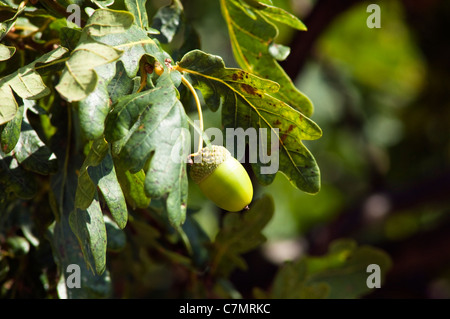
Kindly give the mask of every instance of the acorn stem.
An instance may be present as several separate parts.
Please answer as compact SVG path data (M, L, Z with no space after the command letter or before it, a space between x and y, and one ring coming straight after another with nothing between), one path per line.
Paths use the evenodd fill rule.
M194 97L198 113L200 125L199 127L201 131L202 133L204 129L203 124L203 118L201 106L201 103L197 94L194 88L188 80L187 80L182 74L181 79L184 85L190 90ZM203 138L202 134L199 134L199 141L197 153L191 154L191 156L195 156L200 153L203 147Z

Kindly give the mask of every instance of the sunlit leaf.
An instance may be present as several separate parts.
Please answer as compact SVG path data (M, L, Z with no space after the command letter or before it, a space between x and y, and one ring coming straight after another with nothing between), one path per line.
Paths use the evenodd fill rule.
M9 59L16 51L16 49L15 47L11 47L0 44L0 61L4 61Z
M178 65L184 73L188 74L195 87L201 91L206 103L214 110L222 105L222 122L225 128L241 128L245 130L249 128L266 129L267 135L267 141L260 137L260 143L268 143L261 147L279 162L279 168L297 188L309 193L317 193L320 188L320 173L317 163L312 155L303 144L301 140L313 140L319 138L322 133L319 127L311 120L282 101L274 97L278 88L278 84L274 82L260 78L242 70L226 68L221 58L195 50L185 55ZM275 176L275 172L267 172L263 170L264 164L261 157L254 154L249 154L259 160L252 164L254 172L263 184L269 184ZM279 149L273 149L272 134L278 139Z
M285 23L298 29L302 29L303 24L295 17L281 9L256 1L250 1L253 5L245 8L252 11L255 18L252 18L244 12L242 3L234 0L221 0L221 6L223 15L227 23L230 38L235 59L242 68L247 71L276 82L280 84L280 90L274 96L288 104L305 115L310 116L313 110L312 102L301 92L295 87L292 81L283 69L276 61L269 51L269 46L275 42L278 31L274 24L267 21L268 18Z
M97 185L92 179L88 172L88 167L92 166L95 167L99 165L103 160L108 152L109 146L104 140L100 138L94 141L88 154L80 170L78 180L78 184L76 193L75 198L75 207L82 209L87 209L91 204L95 196L96 192Z
M159 46L157 42L151 38L148 37L147 32L135 25L133 25L121 33L111 34L106 34L103 36L92 36L96 41L114 48L122 53L118 60L122 62L126 72L129 78L133 78L137 73L139 69L139 62L142 56L149 55L155 58L162 65L164 65L164 60L169 57Z
M45 64L50 63L62 57L68 50L64 48L60 47L43 55L31 63L25 66L20 68L14 73L0 79L0 99L2 103L0 107L0 125L12 120L17 112L18 106L17 102L13 94L12 90L23 99L37 99L46 95L51 92L45 85L40 75L36 70L37 64Z
M57 163L56 156L40 138L36 132L31 126L26 116L24 116L22 121L21 130L18 142L14 149L15 156L19 163L26 169L42 175L47 175L56 172L57 168Z
M146 0L125 0L125 4L129 12L132 13L135 19L135 22L137 26L144 30L148 29L149 25L148 16L146 8Z
M146 173L145 186L145 192L150 197L160 197L168 194L167 203L167 209L170 221L175 225L182 225L185 216L187 195L187 187L186 164L181 156L187 152L184 150L186 137L183 128L187 130L187 119L182 105L178 99L176 90L168 72L164 72L162 76L158 79L155 88L135 94L131 94L118 100L112 111L107 118L105 131L107 140L112 143L113 155L117 157L118 169L128 170L132 173L136 173L143 169L147 161L150 160L149 168ZM173 153L180 144L180 153Z
M78 181L78 185L75 197L75 207L82 209L87 209L91 204L97 194L97 186L103 196L114 220L120 228L124 228L127 221L127 209L125 199L119 184L111 155L109 151L109 145L102 137L93 142L91 149L86 158L80 170Z
M106 9L100 9L95 11L93 15L89 19L84 29L88 35L93 36L91 37L97 36L97 37L114 34L122 33L131 26L134 21L134 16L129 12L125 11L121 11Z
M25 107L21 106L16 113L14 118L10 121L3 125L2 124L0 137L1 145L1 150L6 154L12 151L15 147L19 139L21 130L24 108Z
M293 28L300 30L306 30L306 26L297 17L281 8L274 6L270 3L264 3L263 1L251 0L243 0L249 5L267 18L271 20L285 24Z
M18 5L17 10L14 15L10 18L0 23L0 40L2 40L7 33L12 29L15 23L17 18L25 11L26 7L26 2L21 2L19 6Z
M109 46L91 40L87 40L79 44L72 52L69 60L65 64L65 68L63 72L59 84L55 87L61 95L70 102L82 100L95 90L98 80L98 76L94 68L117 60L120 56L121 52Z

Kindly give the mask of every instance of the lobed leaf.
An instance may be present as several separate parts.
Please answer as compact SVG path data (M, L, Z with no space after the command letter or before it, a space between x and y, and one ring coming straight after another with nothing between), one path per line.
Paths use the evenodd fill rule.
M246 4L255 9L269 19L278 22L285 24L293 28L300 30L306 31L307 29L303 22L297 18L297 17L283 9L272 5L272 3L265 3L261 1L253 0L244 0ZM242 2L239 3L242 4Z
M56 156L40 138L35 130L31 126L26 116L24 116L22 122L19 139L14 149L15 158L25 169L39 174L46 175L57 172L57 163Z
M85 26L84 29L89 36L95 37L95 36L99 37L107 35L115 34L119 34L124 32L132 25L134 21L134 17L132 13L126 11L122 11L107 9L99 9L95 10Z
M21 2L19 6L18 5L17 10L14 15L10 18L5 20L0 23L0 40L2 40L6 35L13 27L17 19L26 9L26 2ZM12 6L10 7L14 7L16 6ZM10 6L9 4L6 5Z
M68 101L80 101L89 98L82 106L84 112L84 107L90 103L89 99L93 99L96 106L95 111L104 116L106 108L106 88L116 73L115 69L117 61L121 61L129 79L134 79L139 69L139 62L143 55L150 55L164 65L164 60L168 57L154 40L148 37L146 32L134 23L134 17L130 12L105 9L98 9L89 19L84 28L77 47L73 50L64 70L59 83L56 87L59 93ZM96 90L100 81L100 87L93 97L87 97ZM95 138L99 136L96 129L90 138ZM94 126L101 130L99 126ZM129 5L132 5L130 0Z
M85 98L78 103L78 108L80 127L84 136L89 140L94 140L102 137L104 130L104 122L109 111L110 111L111 101L110 99L106 81L100 76L95 89ZM97 75L102 73L97 69Z
M317 193L320 188L320 173L317 163L312 155L303 144L301 140L313 140L319 138L322 133L319 127L311 120L282 101L272 96L277 92L278 84L274 82L260 78L247 72L237 69L227 69L220 57L206 54L198 50L194 50L185 55L178 65L181 70L188 75L193 82L195 87L201 91L206 103L215 111L222 105L222 123L225 128L241 128L245 130L249 128L267 129L267 143L262 147L274 158L278 157L279 170L285 174L294 186L308 193ZM262 184L269 184L276 174L266 173L263 169L264 164L260 156L256 158L257 162L252 164L254 172ZM278 139L279 149L272 149L271 132ZM264 137L260 136L260 141L265 142Z
M128 212L125 198L118 180L112 157L109 150L102 162L97 167L88 167L88 172L94 181L97 181L98 187L103 196L111 214L114 220L121 230L126 226L128 216Z
M224 217L223 226L219 231L214 241L213 246L211 266L211 272L215 274L219 274L227 277L236 266L242 269L246 269L246 264L241 255L257 247L266 240L262 232L263 229L272 217L274 209L273 201L271 197L266 195L254 203L249 210L243 213L229 213Z
M155 35L155 38L159 40L162 43L170 43L182 24L182 19L183 9L182 4L178 1L173 1L170 5L162 7L158 10L153 18L152 28L153 28L159 31L159 34Z
M5 124L1 126L0 143L1 141L1 150L6 154L10 153L15 147L19 139L21 130L23 115L24 111L24 107L22 104L18 109L13 119Z
M86 209L90 206L97 195L97 186L104 198L114 220L120 228L124 228L126 224L128 215L125 199L118 181L112 158L109 149L109 145L102 137L93 142L92 146L81 168L78 180L78 184L75 196L75 208Z
M103 36L93 36L92 38L96 41L114 48L122 52L120 57L118 60L122 62L129 78L134 78L139 70L139 62L143 55L149 55L153 57L162 65L164 65L164 60L169 57L160 47L156 41L148 37L146 32L136 25L133 25L122 33L112 34L107 34Z
M185 163L181 155L186 153L185 146L186 137L183 129L187 129L187 119L182 105L178 99L178 95L169 72L165 72L157 80L155 88L142 92L129 95L119 99L106 121L105 135L107 140L112 143L113 155L117 157L116 163L119 169L136 173L143 169L145 164L149 161L145 182L145 192L148 197L160 197L167 194L167 209L170 221L175 225L181 225L184 221L187 196L187 180ZM177 150L180 145L179 153L172 153Z
M43 55L31 63L25 66L20 68L14 73L0 79L0 99L3 103L0 107L0 125L5 123L13 119L18 109L18 104L13 94L12 90L23 99L38 99L48 94L50 91L45 85L40 75L36 70L37 64L48 64L62 57L68 50L64 48L60 47Z
M370 292L370 288L367 285L367 278L371 274L367 272L367 267L372 264L379 265L381 272L381 279L384 279L392 264L390 257L383 251L375 247L364 245L359 246L352 240L341 239L334 242L330 245L328 253L320 257L307 256L306 261L309 274L308 283L326 283L330 288L328 298L332 299L353 298L359 298Z
M82 249L83 255L88 266L94 270L96 274L102 274L106 268L106 248L107 244L106 233L106 228L100 204L97 197L86 210L77 209L71 212L69 218L69 223L72 230L76 236Z
M69 59L65 64L65 68L61 76L60 82L56 87L57 91L69 102L78 101L86 98L89 94L95 90L98 80L98 76L95 70L96 67L107 64L117 60L121 56L121 51L120 51L108 46L89 39L82 42L73 50Z
M88 261L91 269L95 268L94 262L88 255L84 256L78 239L73 231L69 222L70 215L75 209L75 198L78 180L77 171L82 165L83 161L79 153L68 151L71 139L70 131L67 127L67 114L68 108L55 108L52 113L52 119L58 129L51 139L51 144L55 146L54 150L57 155L60 169L50 177L51 186L49 194L49 202L55 216L55 221L49 228L48 236L52 246L53 254L59 270L62 275L58 289L59 296L62 298L104 298L110 296L112 291L111 280L107 269L100 276L83 265ZM66 280L70 278L71 273L67 271L67 267L74 264L79 265L81 272L81 287L76 289L66 289ZM85 227L74 225L78 228L80 233ZM101 269L101 256L99 259L100 263L98 268ZM82 216L76 216L79 221ZM91 248L87 248L88 253ZM98 236L102 235L101 231Z
M75 198L75 208L86 209L90 206L96 194L97 185L91 178L88 172L88 167L93 166L98 166L103 160L108 152L109 147L107 143L101 138L94 141L87 156L86 157L80 170L78 178L78 185L76 189Z
M15 47L11 47L0 44L0 61L4 61L7 60L13 56L16 50L16 48Z
M134 18L134 23L139 27L144 30L148 30L149 26L148 16L146 8L146 0L125 0L125 4L129 12L133 14Z
M124 171L120 169L116 170L118 180L120 184L127 202L130 204L133 209L140 208L146 208L150 205L151 198L145 194L145 175L144 170L142 170L134 174L133 174L128 171Z
M290 78L278 63L270 51L270 47L274 42L279 30L271 23L266 19L271 19L276 21L285 23L298 29L303 29L303 24L296 18L283 10L258 1L245 1L253 4L250 6L244 6L241 1L231 0L221 0L222 13L227 23L234 56L237 62L244 70L274 81L280 84L280 90L274 96L288 104L305 115L310 116L313 110L312 102L301 92L297 89ZM246 11L252 12L253 19Z

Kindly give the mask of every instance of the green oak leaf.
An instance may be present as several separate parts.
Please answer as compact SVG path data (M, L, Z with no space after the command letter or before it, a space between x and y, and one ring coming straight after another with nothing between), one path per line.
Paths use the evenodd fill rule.
M0 25L0 40L2 40L10 30L11 30L15 23L18 17L25 11L26 7L26 2L21 2L19 6L18 5L17 10L14 15L14 16L8 19L1 22Z
M69 223L72 230L78 239L80 245L87 265L97 274L101 275L106 270L106 249L107 245L106 228L101 207L97 198L95 198L86 210L76 209L69 214Z
M69 102L78 101L86 98L89 94L95 90L98 80L98 75L95 70L95 68L115 61L121 56L121 51L115 49L107 45L102 44L90 39L83 41L81 40L85 37L82 36L78 45L71 53L70 58L65 62L65 66L60 81L56 87L57 91Z
M42 175L48 175L57 171L57 160L55 154L50 149L40 138L37 133L30 124L26 116L22 119L20 136L14 150L15 157L20 164L26 169Z
M179 69L187 75L193 81L193 85L201 91L206 103L214 110L222 106L222 123L225 128L240 128L244 130L251 128L267 130L267 143L261 147L266 149L268 155L270 151L273 159L278 157L279 170L286 175L293 185L302 190L309 193L317 193L320 188L320 172L317 164L313 156L303 144L301 140L313 140L319 138L322 133L320 128L311 120L300 112L275 97L276 92L279 87L277 83L263 79L239 69L225 68L223 61L220 57L207 54L198 50L194 50L185 55L178 65ZM273 180L275 174L264 172L264 164L261 157L251 153L250 155L257 159L256 163L252 163L253 171L261 183L268 184ZM271 138L273 132L278 141L279 149L272 149L273 142ZM264 143L266 139L260 137L260 141Z
M85 98L78 103L78 111L81 131L88 140L94 140L102 137L104 130L104 122L111 106L111 101L109 97L108 86L108 79L105 78L109 72L110 65L105 65L95 69L98 76L96 88ZM108 69L105 73L104 71Z
M107 94L106 89L116 73L115 68L118 61L122 63L129 79L134 79L139 69L139 62L144 55L150 55L164 66L164 60L169 57L160 47L156 41L148 37L147 32L134 23L134 17L130 12L105 9L99 9L94 12L83 29L77 47L72 51L62 75L59 83L56 87L59 93L68 101L80 101L84 99L88 99L82 106L82 110L86 116L89 112L83 108L92 102L96 105L95 112L103 116L106 110ZM101 119L95 126L96 130L93 135L88 137L93 139L99 137L98 129L102 130L97 124L101 124ZM92 97L88 96L95 91L100 86Z
M19 139L21 130L23 115L24 111L24 107L22 104L18 109L13 119L5 124L1 126L0 140L1 144L1 150L6 154L10 153L15 147Z
M306 31L307 29L303 22L297 18L297 17L281 8L272 5L272 3L264 3L263 1L251 0L242 0L247 4L254 10L256 10L268 19L285 24L293 28L300 30ZM242 1L238 2L242 5Z
M157 80L154 88L146 91L128 95L118 100L107 118L105 126L105 135L108 142L112 143L112 150L116 165L120 170L129 171L134 174L147 167L144 190L147 196L154 198L167 195L166 204L170 222L175 226L179 226L184 222L186 210L187 190L186 164L183 156L187 156L186 143L187 118L182 105L178 98L178 94L169 72L164 72Z
M227 24L234 56L238 64L245 70L265 78L270 79L280 84L280 90L274 96L288 104L305 115L310 116L313 111L313 106L309 98L297 89L289 77L276 60L281 57L285 58L287 53L285 49L281 56L277 54L274 56L270 49L278 34L278 29L270 20L283 23L300 30L305 30L304 24L294 16L281 9L259 1L246 1L246 3L252 5L244 5L242 1L232 0L221 0L222 13Z
M226 278L236 266L245 270L247 266L241 255L261 245L266 239L262 232L263 229L273 216L274 208L273 199L267 195L254 202L250 210L240 213L228 213L224 219L223 224L216 237L212 246L211 267L210 273L223 275Z
M148 16L146 8L146 0L125 0L125 4L129 12L132 13L135 19L135 24L139 27L144 30L148 30L149 26Z
M35 100L43 97L50 93L50 89L46 87L41 77L36 69L40 67L38 64L49 64L62 57L68 50L64 48L60 47L43 55L31 63L25 66L20 68L14 73L0 79L0 101L2 101L0 108L0 125L5 123L13 119L18 109L18 104L14 96L13 91L23 99Z
M106 34L102 36L92 36L93 39L98 42L121 51L121 55L117 60L122 62L126 72L129 78L134 78L139 70L139 60L145 55L153 56L161 65L165 65L164 63L165 59L170 57L161 48L156 40L149 38L146 32L136 25L134 24L120 33L112 34Z
M95 90L78 103L78 109L81 129L84 135L87 139L92 140L102 137L104 130L104 124L106 117L110 110L112 104L115 103L118 97L131 93L133 86L133 80L128 77L123 67L123 63L119 60L115 65L111 64L103 65L97 68L96 72L99 78ZM113 70L115 73L114 77L111 77Z
M159 31L159 34L153 36L157 39L162 43L170 43L180 27L182 23L182 19L183 9L182 5L180 1L173 1L170 5L162 7L158 10L153 18L152 28L153 28Z
M14 47L6 46L2 44L0 44L0 61L4 61L7 60L13 56L16 51L16 48Z
M368 287L367 280L370 274L367 270L369 265L374 264L380 267L381 274L380 275L382 281L392 266L392 262L388 254L382 250L368 245L364 245L358 246L355 241L348 239L340 239L331 244L327 254L323 256L306 256L306 262L308 269L308 283L326 283L329 287L329 295L326 297L331 299L354 298L359 298L370 292L371 288Z
M128 171L124 171L120 169L116 169L117 177L120 184L122 188L126 200L133 209L140 208L146 208L150 205L151 198L145 194L145 174L144 170L141 170L134 174L133 174Z
M130 12L124 11L120 11L108 9L99 9L94 12L85 25L84 29L89 36L93 37L97 36L97 37L122 33L132 25L134 21L134 16Z
M87 209L97 195L97 186L103 196L114 220L120 228L124 228L126 224L128 215L125 199L118 181L112 158L109 149L109 145L102 137L94 141L80 171L77 190L75 196L75 208Z

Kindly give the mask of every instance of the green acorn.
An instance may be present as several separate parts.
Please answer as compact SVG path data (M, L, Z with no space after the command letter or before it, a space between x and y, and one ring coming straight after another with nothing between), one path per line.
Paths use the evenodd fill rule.
M212 145L203 148L193 159L193 163L190 170L190 176L199 186L205 196L215 203L218 207L231 212L241 211L249 205L252 200L253 194L253 189L251 181L246 171L240 162L235 159L227 149L221 146Z

